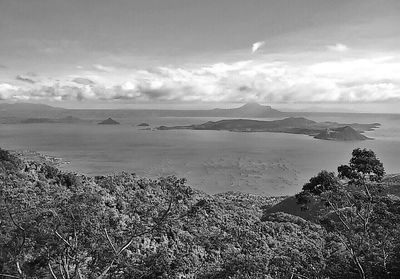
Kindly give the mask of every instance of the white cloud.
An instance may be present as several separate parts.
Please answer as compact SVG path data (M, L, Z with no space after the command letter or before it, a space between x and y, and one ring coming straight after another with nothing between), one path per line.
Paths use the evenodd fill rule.
M345 52L349 50L349 47L343 44L339 43L338 43L334 45L328 45L327 48L328 50L338 52Z
M13 91L20 89L18 87L7 83L0 83L0 92Z
M99 64L95 64L94 63L93 68L96 70L104 72L112 72L116 69L114 67L106 66Z
M252 44L252 53L254 53L258 51L259 49L265 45L265 41L259 41Z
M0 100L6 100L11 99L11 98L15 92L19 90L20 89L16 86L6 83L0 83Z
M84 71L78 75L48 79L32 84L28 83L12 84L12 82L0 84L0 98L11 100L110 100L121 99L136 102L162 101L213 102L239 102L256 101L266 103L305 103L320 102L324 103L335 102L387 102L395 100L400 101L400 56L376 56L372 59L369 54L366 58L333 60L326 59L317 63L307 62L276 61L262 57L258 60L240 61L229 63L219 63L186 67L158 67L145 70L141 69L116 69L112 72Z

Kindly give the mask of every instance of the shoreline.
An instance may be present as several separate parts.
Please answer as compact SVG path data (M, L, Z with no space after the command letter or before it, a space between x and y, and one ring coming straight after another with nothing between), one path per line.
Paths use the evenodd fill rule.
M67 165L69 165L71 162L64 159L63 158L50 155L47 155L34 150L24 149L19 149L15 150L8 150L10 153L24 160L29 161L33 161L41 163L46 163L50 165L55 167L59 167Z
M79 176L91 177L102 176L109 176L118 175L124 173L131 173L143 178L153 179L157 179L164 176L151 177L143 175L139 175L134 171L119 170L115 172L111 173L105 173L94 175L88 174L83 172L79 172L75 170L66 168L66 166L71 165L71 161L68 161L61 157L44 154L34 150L24 149L19 149L15 150L7 150L12 154L20 158L24 161L29 162L36 162L42 164L47 164L57 168L61 171L67 173L69 172ZM206 194L213 195L222 195L232 193L238 193L243 195L281 198L286 198L295 195L274 195L258 194L250 192L239 190L229 190L213 193L208 193ZM396 172L394 173L386 173L384 176L383 181L390 183L400 183L400 172ZM192 185L191 187L199 191L200 191L205 193L207 192ZM191 178L189 177L182 177L188 180ZM170 175L174 175L172 172Z

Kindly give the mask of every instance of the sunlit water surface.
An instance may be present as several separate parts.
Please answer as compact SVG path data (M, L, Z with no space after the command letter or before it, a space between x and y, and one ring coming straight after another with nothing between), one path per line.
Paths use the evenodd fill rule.
M157 131L142 130L137 124L146 121L153 127L161 125L179 125L199 123L219 119L203 118L158 118L136 119L117 119L122 124L114 126L99 125L95 123L81 124L38 124L0 125L0 144L2 148L15 150L26 149L33 150L52 156L61 157L70 162L64 169L91 175L107 174L123 171L133 172L140 176L155 177L173 174L187 178L190 185L198 189L211 193L223 192L232 190L270 195L283 195L296 193L308 179L322 169L335 170L339 164L348 163L352 149L359 147L372 148L384 163L388 173L400 173L400 118L391 116L373 116L356 118L338 117L311 118L320 121L336 121L344 123L358 122L363 123L379 122L383 124L381 128L365 134L376 140L357 142L339 142L316 140L309 136L278 133L242 133L222 131L203 131L181 130Z

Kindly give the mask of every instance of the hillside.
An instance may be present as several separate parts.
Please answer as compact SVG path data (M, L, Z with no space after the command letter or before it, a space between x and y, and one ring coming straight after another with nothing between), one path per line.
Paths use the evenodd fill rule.
M319 224L286 213L270 211L280 205L284 197L268 197L233 192L211 195L193 189L187 185L185 180L173 176L151 179L138 177L134 174L122 173L117 175L91 177L62 172L51 162L21 159L0 148L0 170L2 198L0 202L0 273L19 278L19 274L23 274L24 278L59 278L62 272L72 278L79 272L81 278L209 278L213 279L268 278L356 278L357 273L343 247ZM75 261L57 261L69 256Z
M83 275L97 276L111 262L112 254L111 240L118 250L134 234L133 241L109 270L109 274L123 274L129 278L235 278L243 272L250 275L244 266L249 266L253 278L263 278L267 271L257 266L262 262L268 263L269 272L283 276L291 273L281 263L270 261L284 254L292 247L297 247L298 251L290 265L295 264L302 274L315 274L313 270L296 258L302 254L310 260L320 256L318 251L323 244L322 230L319 226L285 214L279 214L268 220L260 221L264 209L280 201L282 199L239 193L229 193L212 196L195 190L185 185L185 180L174 177L169 177L152 180L125 173L113 176L86 177L60 172L54 166L34 161L21 161L6 152L0 151L0 175L13 176L14 182L12 188L2 187L9 199L21 201L12 205L13 217L21 226L31 227L23 252L26 258L19 263L23 271L31 276L39 274L49 274L45 251L40 248L50 245L54 257L63 253L63 248L67 244L53 233L57 232L68 240L73 226L79 238L77 249L69 253L79 253L86 264L79 268ZM15 242L21 231L12 225L12 220L5 214L8 210L1 210L0 215L2 226L7 226L8 230L0 236L0 244L3 251L0 255L0 273L15 274L13 259ZM43 218L50 211L59 214L56 220ZM16 209L37 208L30 211ZM106 227L108 236L103 233ZM3 202L0 207L5 208Z
M281 212L300 217L306 220L312 221L316 221L320 212L322 208L321 204L313 202L307 205L308 210L304 210L304 206L299 204L295 196L291 196L284 199L278 203L272 206L267 208L264 212L264 217L262 218L267 218L268 215L276 213ZM384 177L382 181L383 189L380 195L388 195L395 199L400 200L400 174L389 174Z

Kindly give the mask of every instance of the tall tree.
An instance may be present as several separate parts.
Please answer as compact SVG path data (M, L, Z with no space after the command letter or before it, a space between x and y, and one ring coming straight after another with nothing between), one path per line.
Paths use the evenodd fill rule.
M393 245L396 235L396 226L387 222L398 217L395 213L395 207L390 199L385 195L381 181L385 173L383 165L372 150L360 149L354 149L348 165L342 165L338 167L338 176L331 172L322 171L316 176L310 179L310 183L304 184L302 192L297 195L298 202L305 205L311 202L316 202L325 205L320 213L320 221L333 237L343 245L357 271L359 278L365 278L379 275L385 277L391 274L388 263L393 255Z

